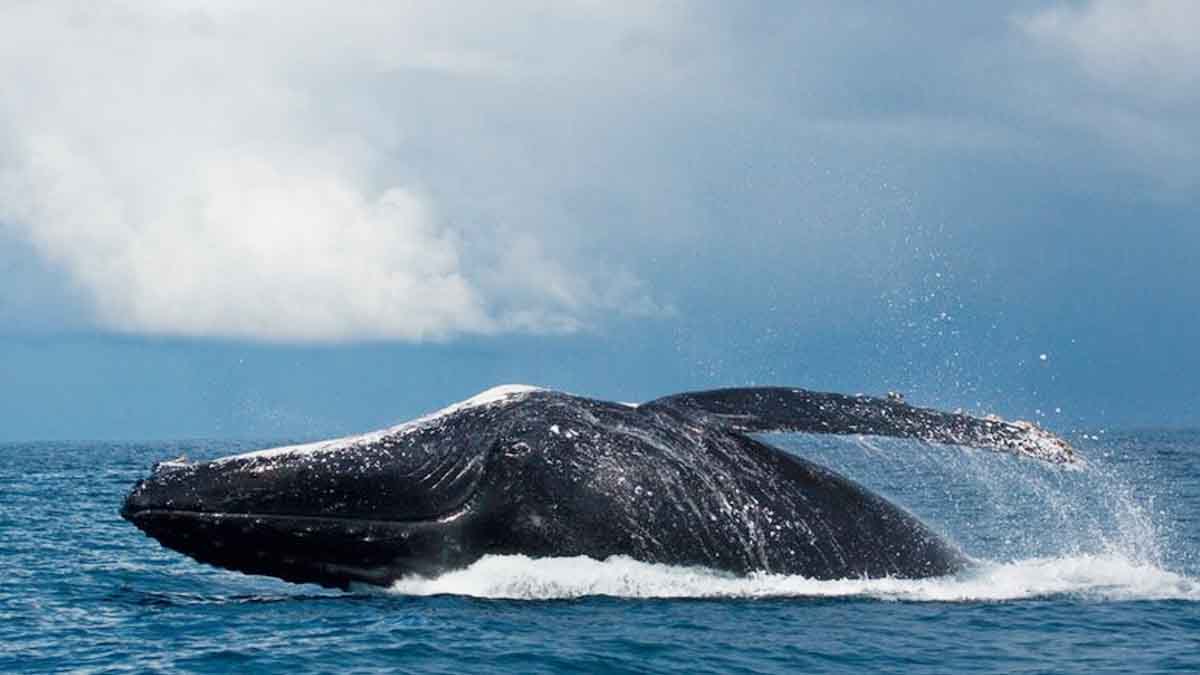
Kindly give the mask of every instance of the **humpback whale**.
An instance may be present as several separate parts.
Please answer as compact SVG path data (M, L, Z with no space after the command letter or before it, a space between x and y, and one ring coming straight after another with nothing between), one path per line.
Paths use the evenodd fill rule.
M880 435L998 450L1069 466L1083 461L1066 442L1033 424L913 407L897 396L873 398L777 387L737 388L678 394L638 405L609 402L534 387L504 386L399 426L355 437L257 451L203 462L162 461L129 493L120 514L162 545L205 563L242 572L345 589L355 583L387 585L406 575L431 575L466 566L488 554L607 557L620 554L648 562L704 566L741 574L759 571L802 575L813 578L924 577L953 573L966 565L966 555L910 513L835 471L774 447L755 435L768 432Z

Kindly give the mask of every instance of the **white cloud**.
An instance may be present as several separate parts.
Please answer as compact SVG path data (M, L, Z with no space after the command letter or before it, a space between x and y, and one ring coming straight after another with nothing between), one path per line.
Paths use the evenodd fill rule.
M1147 0L1132 2L1124 0L1095 0L1082 5L1061 5L1042 10L1022 19L1022 26L1031 35L1049 45L1065 50L1093 77L1110 85L1160 97L1169 101L1184 97L1195 98L1200 80L1200 40L1196 40L1196 27L1200 25L1200 4L1189 0Z
M353 4L350 9L317 0L6 3L0 21L0 237L42 257L37 265L0 265L69 276L72 286L40 295L0 288L0 322L47 297L83 302L103 326L119 331L279 340L434 339L464 334L576 331L616 315L666 315L662 294L705 308L710 290L751 302L765 290L817 298L892 283L908 269L895 252L907 245L909 224L943 217L949 173L961 183L1017 156L1081 185L1140 173L1188 200L1199 182L1197 43L1187 34L1198 14L1194 4L1093 2L1056 5L1011 22L1009 10L986 5L863 11L832 2L799 5L554 1Z
M240 3L176 2L166 4L126 2L8 4L0 31L0 219L55 265L61 266L91 299L99 322L118 331L278 340L433 339L464 333L576 330L598 312L655 309L640 282L603 260L583 261L574 250L571 222L521 221L521 207L536 197L526 193L492 222L485 211L442 206L435 195L455 194L454 168L407 158L405 151L431 152L427 126L440 110L421 100L449 81L482 92L578 67L580 79L604 77L605 41L561 50L568 60L543 59L531 26L586 21L626 28L655 30L660 17L652 10L531 2L492 9L490 5L410 6L344 12L327 3L264 3L247 10ZM397 78L430 77L431 86L393 87ZM542 43L572 39L550 33ZM480 156L481 165L496 165L496 157ZM552 225L569 231L551 238ZM480 155L498 151L481 143Z

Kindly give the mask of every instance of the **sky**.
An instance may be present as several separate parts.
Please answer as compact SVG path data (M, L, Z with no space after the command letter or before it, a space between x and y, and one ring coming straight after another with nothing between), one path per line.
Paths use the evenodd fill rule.
M1186 0L977 3L536 1L384 4L381 8L322 2L0 2L0 366L0 440L221 438L302 439L365 430L405 420L499 383L522 382L635 402L686 389L771 384L876 394L902 390L912 402L1029 418L1061 431L1200 424L1200 41L1200 5Z

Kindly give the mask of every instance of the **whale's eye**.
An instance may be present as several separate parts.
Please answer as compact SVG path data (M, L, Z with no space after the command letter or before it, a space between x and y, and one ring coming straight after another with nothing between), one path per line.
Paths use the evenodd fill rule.
M522 457L526 455L531 451L531 447L527 443L520 441L506 445L502 448L502 452L505 457L516 458Z

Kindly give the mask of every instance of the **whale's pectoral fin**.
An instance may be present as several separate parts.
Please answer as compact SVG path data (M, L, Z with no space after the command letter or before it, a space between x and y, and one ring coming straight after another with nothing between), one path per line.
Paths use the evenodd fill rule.
M1051 463L1081 465L1083 460L1066 441L1030 422L1003 420L993 416L980 417L911 406L904 403L901 397L880 398L817 392L791 388L761 387L724 389L679 394L655 400L645 405L645 409L666 408L702 415L711 422L739 432L790 432L875 435L914 438L926 441L975 447L1030 456Z

